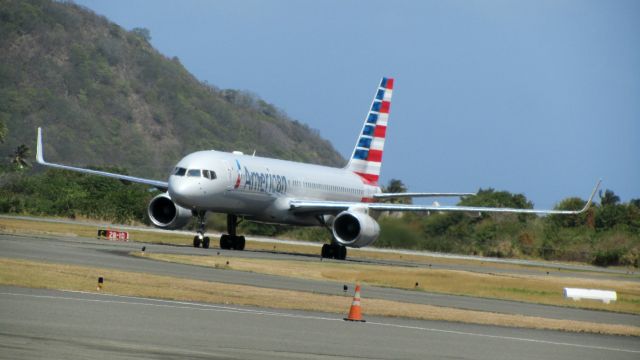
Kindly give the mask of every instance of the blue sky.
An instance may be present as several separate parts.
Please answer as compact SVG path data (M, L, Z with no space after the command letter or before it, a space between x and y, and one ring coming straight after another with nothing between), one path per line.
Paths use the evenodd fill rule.
M249 90L320 132L346 157L350 155L380 77L389 76L396 78L381 179L401 178L412 191L470 191L490 187L524 194L539 207L550 207L568 195L586 198L597 179L603 178L603 187L613 189L624 201L640 197L640 0L596 1L543 0L531 1L362 1L350 0L319 1L209 1L75 0L127 29L142 27L150 29L153 46L169 57L176 56L193 75L218 87Z

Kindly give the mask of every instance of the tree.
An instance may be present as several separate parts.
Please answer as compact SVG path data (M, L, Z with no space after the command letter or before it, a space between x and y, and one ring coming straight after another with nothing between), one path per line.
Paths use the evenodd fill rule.
M384 188L384 192L393 193L405 193L407 190L407 188L401 180L397 179L390 179L388 186Z
M486 189L479 189L475 196L470 196L462 198L458 205L469 206L494 207L506 207L522 209L533 209L533 204L522 194L513 194L507 191L497 191L492 188Z
M621 202L620 201L620 197L616 195L615 194L612 190L608 189L607 188L603 196L601 191L599 195L601 201L601 205L604 206L612 205L616 205Z
M406 193L407 189L406 185L399 179L391 179L387 186L383 186L382 189L383 193ZM407 197L397 197L395 198L389 198L381 200L384 202L393 203L410 204L412 203L411 198Z
M21 170L26 167L30 167L30 163L26 159L30 153L30 148L23 144L18 146L10 156L9 156L11 163Z
M551 215L546 218L547 222L556 225L556 226L572 228L583 226L588 223L589 214L591 214L591 211L587 213L567 215ZM586 203L586 201L577 197L571 197L563 200L553 209L558 210L577 210L583 208Z
M143 39L148 42L150 42L151 38L150 32L149 29L137 27L133 29L132 30L131 32L135 35Z

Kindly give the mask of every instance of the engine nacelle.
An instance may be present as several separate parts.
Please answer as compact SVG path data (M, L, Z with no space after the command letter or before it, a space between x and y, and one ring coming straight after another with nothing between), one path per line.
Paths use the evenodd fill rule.
M150 202L148 206L148 215L152 223L157 227L170 230L182 228L184 226L192 219L192 212L188 209L181 207L174 203L168 194L164 193L156 196Z
M369 245L375 242L379 236L380 230L379 224L371 217L367 214L355 211L343 211L334 218L332 230L335 240L342 245L349 247L353 247L357 248Z

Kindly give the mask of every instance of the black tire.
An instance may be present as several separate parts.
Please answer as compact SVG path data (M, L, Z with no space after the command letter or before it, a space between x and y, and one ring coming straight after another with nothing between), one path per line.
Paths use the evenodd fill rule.
M345 260L346 258L347 252L347 248L343 246L336 246L335 251L335 258L338 260Z
M235 240L235 249L241 251L242 251L245 249L246 241L244 236L237 236Z
M199 236L195 236L193 240L193 245L195 248L199 248L201 243L200 237Z
M333 248L331 245L327 244L323 244L321 252L321 257L324 258L332 258L333 256Z
M225 250L230 249L231 245L229 239L229 235L225 235L222 235L220 239L220 248Z
M204 249L208 249L210 246L210 238L208 237L204 237L202 242L202 246Z

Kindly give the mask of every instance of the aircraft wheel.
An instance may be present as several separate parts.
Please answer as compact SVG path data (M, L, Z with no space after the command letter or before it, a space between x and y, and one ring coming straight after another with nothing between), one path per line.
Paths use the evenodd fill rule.
M193 240L193 246L196 248L200 247L201 241L200 237L199 236L195 236Z
M204 249L208 249L210 246L210 238L208 237L204 237L202 242L202 246Z
M345 260L346 258L347 252L347 248L343 246L336 246L334 254L335 254L335 259L340 260Z
M323 244L321 252L321 257L324 258L331 258L333 254L333 248L331 245L327 244Z
M235 250L239 250L241 251L245 249L246 241L244 236L239 236L235 238L234 246Z
M231 245L229 239L229 235L224 234L224 235L221 236L220 241L220 248L226 250L231 248Z

